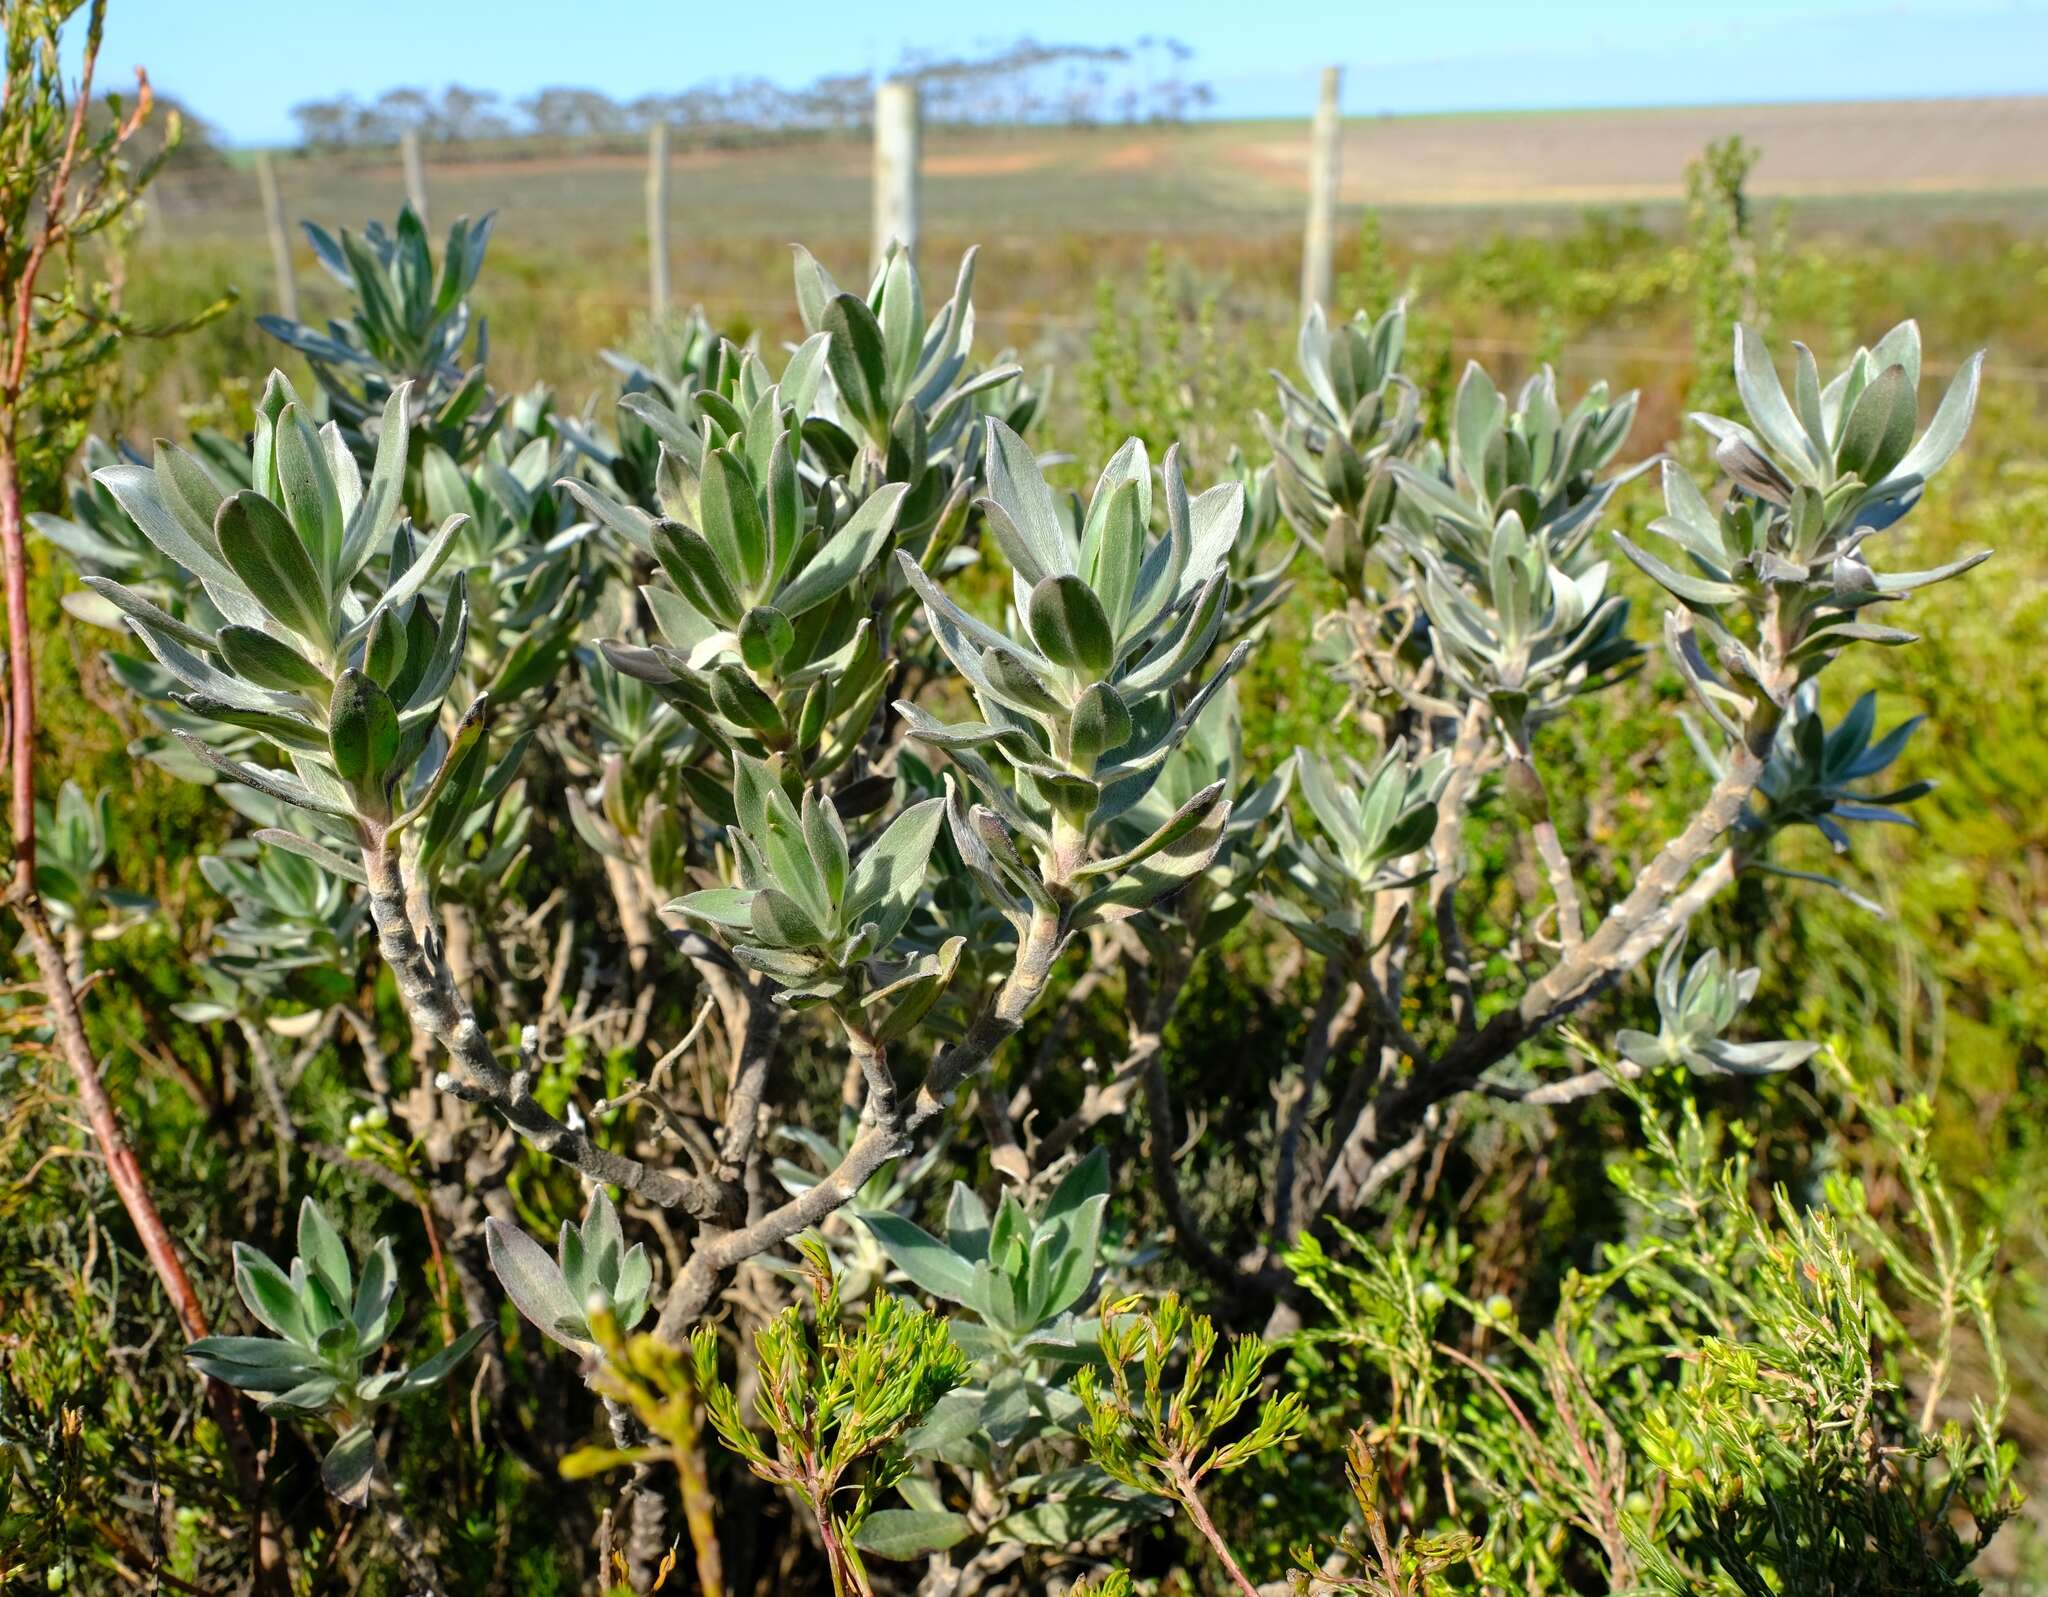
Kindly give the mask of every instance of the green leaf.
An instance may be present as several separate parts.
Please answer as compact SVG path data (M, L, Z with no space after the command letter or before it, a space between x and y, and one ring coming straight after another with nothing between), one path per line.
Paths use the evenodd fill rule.
M1181 888L1208 868L1219 848L1230 807L1228 800L1218 800L1200 812L1199 824L1159 852L1125 870L1108 885L1081 902L1073 911L1072 924L1075 929L1123 920Z
M1006 550L1026 582L1035 586L1051 576L1074 573L1074 557L1043 474L1029 445L1002 421L990 416L986 425L986 468L991 500L1004 512L1020 543L1019 551Z
M849 862L848 838L843 824L833 804L821 800L817 790L806 790L800 813L805 842L813 863L824 878L826 900L834 905L840 903L845 891Z
M445 1378L483 1339L489 1330L489 1326L479 1325L465 1331L440 1351L407 1372L399 1391L408 1395L431 1388Z
M324 1457L321 1468L322 1484L330 1494L345 1505L358 1506L367 1500L376 1463L374 1430L367 1425L360 1425L341 1436Z
M978 662L986 682L977 684L1011 707L1037 717L1056 722L1068 718L1074 708L1056 688L1051 665L1034 654L1029 657L1008 648L984 648Z
M309 1272L321 1279L338 1305L351 1302L354 1294L354 1279L346 1245L330 1220L311 1197L303 1198L298 1221L298 1251Z
M769 806L781 790L776 767L744 753L736 755L733 788L734 805L742 832L756 840L766 838Z
M269 1329L297 1343L310 1347L310 1336L305 1311L289 1278L266 1256L245 1244L235 1243L233 1249L237 1289L252 1314Z
M1106 674L1114 658L1114 636L1099 600L1079 576L1065 574L1046 577L1030 591L1027 620L1033 640L1046 657L1060 666L1096 677Z
M702 535L678 522L661 520L654 523L652 533L654 551L663 568L686 600L696 609L728 628L738 625L742 615L742 605L733 574L729 574L716 550Z
M989 1540L994 1543L1016 1543L1065 1548L1114 1536L1158 1515L1158 1500L1085 1494L1074 1494L1054 1500L1034 1502L996 1521L989 1529Z
M765 739L779 739L787 733L786 724L776 703L752 678L740 664L727 660L714 665L707 675L714 705L721 716L744 731Z
M1983 360L1983 352L1978 352L1965 361L1937 408L1928 428L1896 468L1897 476L1929 478L1944 465L1960 446L1971 425Z
M298 405L287 405L279 418L274 439L283 507L316 569L329 581L338 570L344 535L343 512L340 495L319 437Z
M856 1212L856 1217L864 1224L895 1266L920 1288L933 1295L982 1312L974 1290L975 1268L921 1227L898 1216L882 1212Z
M85 586L115 606L121 613L139 623L146 633L165 636L188 649L211 650L216 646L216 640L197 628L173 616L145 597L109 579L89 574L83 580Z
M795 290L799 310L806 330L815 335L824 325L826 312L840 292L831 276L801 244L793 245Z
M377 682L388 689L396 682L406 662L408 651L407 622L399 620L391 610L378 610L370 624L363 646L363 669ZM415 607L415 614L423 607Z
M1827 466L1786 396L1768 350L1759 334L1745 324L1736 328L1734 364L1738 390L1748 414L1758 433L1782 461L1794 468L1795 480L1810 482L1818 480Z
M1132 717L1120 694L1109 683L1097 682L1085 691L1075 705L1070 728L1070 747L1074 762L1090 771L1101 756L1122 746L1132 735Z
M1100 599L1113 632L1119 633L1130 613L1143 560L1145 527L1142 518L1141 483L1126 480L1113 490L1099 523L1098 541L1093 549L1084 549L1084 574Z
M843 593L870 570L885 548L907 488L904 484L888 484L869 497L806 564L803 570L774 596L775 607L793 619Z
M1910 450L1917 407L1902 366L1892 364L1867 385L1845 419L1836 453L1836 467L1843 475L1853 475L1872 485L1883 482Z
M93 474L157 549L197 578L228 619L252 625L261 619L263 609L220 555L218 541L209 522L203 539L165 503L166 481L159 473L131 463L103 467Z
M787 657L795 641L795 633L788 616L773 606L761 605L748 610L737 629L741 653L749 669L759 674L773 675Z
M375 1351L388 1335L398 1288L397 1271L394 1251L389 1240L384 1238L369 1252L350 1310L350 1318L358 1336L360 1351L366 1355Z
M1098 1147L1077 1163L1065 1176L1048 1201L1040 1217L1041 1226L1076 1213L1091 1199L1108 1196L1111 1189L1107 1150Z
M388 695L367 674L350 667L338 678L329 707L329 742L336 773L352 790L365 795L379 793L398 750L400 736L397 713Z
M746 930L752 925L751 910L754 890L724 887L698 891L673 900L666 907L669 912L705 921L727 930Z
M849 877L841 923L853 928L872 920L882 929L884 946L900 931L922 887L932 846L944 821L945 801L936 797L906 808L859 858Z
M923 1423L906 1432L902 1439L903 1450L914 1455L943 1455L970 1437L979 1429L983 1394L971 1389L957 1389L943 1396L932 1409Z
M351 581L372 553L387 543L404 509L403 496L409 441L406 407L412 384L409 380L398 384L386 402L379 427L377 452L363 496L349 517L337 570L337 585Z
M962 1256L973 1262L985 1257L989 1239L990 1220L985 1207L976 1193L963 1182L955 1181L949 1196L946 1222L948 1244Z
M297 532L274 504L253 490L242 490L224 501L216 518L215 531L223 560L269 614L323 651L333 644L326 591Z
M295 715L268 710L250 711L231 701L205 694L172 695L174 701L198 716L226 725L253 730L283 748L325 755L329 746L324 732L310 721Z
M275 1393L284 1392L325 1373L324 1367L300 1344L265 1337L209 1336L187 1346L186 1356L206 1374L238 1390Z
M1744 591L1734 584L1717 581L1679 571L1648 551L1639 548L1617 531L1612 535L1615 543L1629 560L1665 589L1697 610L1709 613L1742 597Z
M286 804L343 819L353 819L353 811L341 803L313 791L297 779L282 772L240 762L181 729L175 729L179 742L192 757L230 779Z
M331 694L331 685L325 674L286 643L256 628L231 624L222 628L217 641L221 657L236 675L259 686L279 691L307 693L323 700Z
M548 1338L580 1351L590 1346L583 1305L572 1296L560 1267L541 1245L517 1227L490 1216L485 1221L487 1255L494 1273L519 1312Z
M890 260L885 272L879 304L879 324L882 331L889 392L906 393L917 366L925 327L920 287L906 251L899 250Z
M1033 1245L1034 1287L1032 1313L1042 1323L1065 1311L1081 1298L1094 1274L1102 1221L1108 1194L1099 1192L1078 1201L1071 1210L1042 1221Z
M869 1514L852 1536L853 1544L864 1552L892 1560L918 1560L956 1545L970 1534L973 1526L964 1516L943 1510L886 1509Z
M782 585L794 559L803 533L805 518L801 484L792 436L787 430L777 437L768 462L766 505L766 528L769 550L765 588L771 593Z
M826 353L827 367L849 414L861 423L873 440L887 437L889 417L887 364L882 331L867 303L843 292L832 299L824 311L819 328L831 336Z
M336 1376L319 1374L267 1399L259 1405L264 1412L297 1411L318 1413L328 1408L339 1394L342 1383Z
M399 578L390 585L378 603L380 610L397 610L408 604L440 570L452 548L454 540L470 521L470 516L458 514L447 518Z
M700 489L701 532L727 569L749 593L759 593L767 580L770 554L766 530L748 471L728 450L721 449L706 454Z
M788 950L801 950L819 947L827 941L827 929L793 896L773 886L761 888L752 895L749 910L750 930L754 938L767 947Z
M157 440L152 461L161 502L185 532L207 548L216 548L212 528L226 490L200 459L166 440Z

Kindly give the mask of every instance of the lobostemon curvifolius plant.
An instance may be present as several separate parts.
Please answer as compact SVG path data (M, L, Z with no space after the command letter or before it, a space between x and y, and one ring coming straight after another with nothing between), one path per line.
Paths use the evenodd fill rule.
M1029 432L1042 404L1011 361L975 356L972 254L936 311L900 250L854 295L799 251L792 347L684 317L645 359L615 359L590 409L492 387L472 301L489 224L458 224L437 265L416 217L321 240L352 305L328 332L272 328L312 363L313 386L272 375L249 438L92 453L93 477L43 535L80 565L85 613L142 641L114 672L150 706L142 752L215 787L245 827L201 868L229 904L181 1020L265 1037L352 1038L370 1111L342 1154L426 1205L473 1324L493 1313L491 1277L611 1406L612 1445L574 1455L579 1474L627 1464L625 1578L648 1590L670 1545L664 1460L677 1468L700 1587L720 1590L719 1539L740 1534L701 1448L704 1429L806 1509L842 1590L890 1584L866 1559L925 1559L929 1591L959 1597L1067 1583L1141 1520L1176 1505L1246 1590L1200 1488L1295 1436L1303 1404L1266 1388L1263 1342L1226 1343L1176 1297L1144 1316L1123 1295L1168 1249L1252 1323L1299 1314L1311 1247L1367 1233L1404 1183L1435 1180L1488 1099L1533 1141L1551 1110L1612 1090L1675 1091L1689 1072L1758 1075L1818 1058L1810 1045L1741 1035L1757 975L1728 953L1685 964L1683 930L1743 874L1775 872L1778 833L1901 818L1922 785L1882 782L1911 729L1880 730L1871 698L1830 719L1823 672L1854 644L1909 641L1865 614L1970 567L1885 575L1873 557L1962 439L1976 391L1971 362L1917 440L1918 333L1897 329L1827 386L1801 351L1788 396L1754 333L1736 338L1746 423L1703 417L1723 480L1707 489L1666 462L1660 552L1613 539L1668 600L1661 637L1692 698L1697 804L1666 840L1621 861L1555 778L1565 729L1644 661L1608 547L1637 408L1600 385L1570 401L1547 370L1508 393L1471 367L1434 437L1404 360L1407 313L1307 321L1263 459L1232 458L1212 487L1179 450L1126 445L1073 474ZM264 1304L282 1340L201 1353L279 1402L303 1387L344 1427L343 1483L370 1489L369 1402L413 1388L371 1372L388 1246L353 1281L319 1223ZM1186 1135L1175 1102L1183 1001L1221 967L1314 995L1238 1062L1267 1115ZM1266 741L1247 660L1309 591L1280 542L1320 551L1343 602L1298 627L1349 695L1338 725ZM1606 1002L1658 1027L1620 1032L1621 1061L1559 1074L1558 1030ZM263 1092L288 1166L314 1087L274 1069ZM1455 1311L1508 1339L1516 1305L1454 1301L1433 1275L1432 1336ZM409 1030L410 1051L384 1048L376 1005L385 971ZM1449 1533L1408 1539L1435 1576L1469 1543ZM932 1313L893 1295L888 1269L946 1305ZM789 1291L792 1247L812 1265L808 1311ZM1591 1534L1566 1510L1546 1522L1569 1549ZM1664 950L1647 1003L1628 983ZM1158 1229L1125 1237L1124 1197ZM939 1202L939 1149L964 1178ZM1149 1177L1123 1172L1142 1126Z
M208 1336L189 1345L186 1355L201 1372L262 1398L264 1409L317 1416L337 1434L320 1467L323 1486L343 1503L358 1504L367 1499L377 1467L376 1444L370 1417L375 1407L424 1392L446 1378L487 1334L487 1327L474 1326L413 1367L374 1371L371 1364L396 1328L400 1302L397 1264L390 1239L379 1239L356 1274L345 1241L320 1206L307 1197L298 1212L298 1252L288 1273L246 1243L234 1245L236 1287L249 1311L272 1336Z

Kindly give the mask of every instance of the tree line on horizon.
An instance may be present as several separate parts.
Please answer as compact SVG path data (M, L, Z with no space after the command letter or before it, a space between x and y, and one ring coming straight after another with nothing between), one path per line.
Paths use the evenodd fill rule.
M1194 51L1178 39L1148 34L1127 45L1044 44L1027 37L992 52L963 57L906 51L893 71L828 74L795 89L760 78L734 78L621 100L590 87L550 86L518 100L464 85L392 88L365 102L350 95L303 101L291 109L303 146L318 149L384 145L410 133L432 142L467 142L524 137L572 138L628 135L664 122L688 138L788 132L852 132L869 125L878 75L913 80L920 86L926 120L951 125L1084 125L1179 122L1214 102L1214 88L1187 71Z

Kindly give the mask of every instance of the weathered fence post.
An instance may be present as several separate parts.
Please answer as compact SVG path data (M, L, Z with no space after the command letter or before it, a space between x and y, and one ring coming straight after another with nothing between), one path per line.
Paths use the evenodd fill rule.
M670 295L668 199L669 195L669 130L666 123L657 121L650 127L646 192L649 262L650 314L657 324L668 314Z
M878 267L891 243L899 244L914 257L919 227L920 112L918 87L913 81L894 79L879 84L875 103L873 257Z
M414 212L424 227L428 220L427 187L424 163L419 136L416 130L408 129L401 135L401 149L408 200Z
M279 314L291 322L299 319L291 245L279 185L269 151L259 150L254 158L276 281L276 301Z
M1322 71L1320 97L1313 125L1310 158L1308 205L1301 283L1301 299L1304 316L1313 305L1327 304L1331 293L1335 215L1339 169L1341 67L1331 66Z

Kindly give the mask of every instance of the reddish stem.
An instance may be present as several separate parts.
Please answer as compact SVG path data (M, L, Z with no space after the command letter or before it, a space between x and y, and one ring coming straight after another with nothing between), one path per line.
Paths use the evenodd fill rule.
M58 1043L76 1082L78 1097L124 1208L189 1340L208 1334L204 1311L147 1187L139 1162L123 1136L85 1030L69 968L36 892L34 659L27 596L27 570L17 444L31 340L34 287L44 261L66 232L65 202L75 170L105 13L105 0L96 0L91 13L65 143L8 311L10 343L0 375L0 564L3 568L8 631L10 816L14 869L0 900L12 906L32 948ZM283 1547L266 1527L261 1471L233 1391L208 1378L206 1393L255 1517L258 1581L266 1590L283 1588Z
M1195 1527L1222 1564L1232 1581L1246 1597L1260 1597L1258 1589L1241 1568L1228 1545L1211 1519L1197 1492L1193 1477L1184 1468L1176 1466L1174 1473L1174 1482L1179 1498Z

